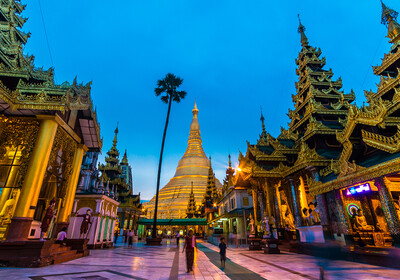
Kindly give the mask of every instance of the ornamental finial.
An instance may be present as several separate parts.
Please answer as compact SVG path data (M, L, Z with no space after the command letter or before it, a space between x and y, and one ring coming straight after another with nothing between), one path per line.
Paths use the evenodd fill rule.
M230 153L228 157L229 157L229 168L233 167L232 166L231 157Z
M260 136L265 137L267 133L266 132L265 125L264 121L265 119L262 112L262 108L260 105L261 115L260 119L262 123L262 135Z
M382 10L381 23L385 25L388 25L391 20L396 20L398 15L398 12L388 7L384 4L382 0L381 0Z
M301 20L299 14L298 15L299 22L298 33L302 34L301 35L301 44L303 47L308 45L308 40L305 34L305 32L306 28L302 25Z

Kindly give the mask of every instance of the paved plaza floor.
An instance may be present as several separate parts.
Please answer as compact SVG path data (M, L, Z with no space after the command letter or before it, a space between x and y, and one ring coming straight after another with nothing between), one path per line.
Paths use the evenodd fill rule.
M187 274L186 270L185 255L181 252L183 243L178 251L175 241L164 241L162 247L147 247L142 243L135 243L132 249L123 244L118 244L116 248L92 250L89 256L64 263L41 268L0 268L0 279L18 279L53 280L64 279L85 280L130 279L210 279L239 279L250 280L267 279L272 280L293 279L309 279L316 280L321 278L318 265L323 264L327 269L325 279L355 279L359 280L378 279L400 279L400 270L386 268L344 261L335 261L327 262L314 257L286 252L276 255L267 255L260 251L250 251L246 249L229 248L227 252L228 258L225 269L221 269L217 247L208 243L200 242L193 273Z

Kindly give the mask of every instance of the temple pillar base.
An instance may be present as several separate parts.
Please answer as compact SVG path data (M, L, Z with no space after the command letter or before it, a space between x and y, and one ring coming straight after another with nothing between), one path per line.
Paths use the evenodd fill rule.
M162 238L146 238L146 244L144 245L149 246L161 246Z
M9 241L24 241L28 240L29 233L33 219L34 218L18 217L11 218L12 219L8 229L6 240L6 242Z

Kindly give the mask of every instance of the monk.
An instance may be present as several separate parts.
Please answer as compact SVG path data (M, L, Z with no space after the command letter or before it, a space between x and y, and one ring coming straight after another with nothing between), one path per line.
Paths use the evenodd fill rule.
M55 199L52 199L46 211L46 213L42 221L41 228L41 236L40 240L43 240L43 238L45 234L48 230L52 220L53 219L55 215L54 210L55 203Z

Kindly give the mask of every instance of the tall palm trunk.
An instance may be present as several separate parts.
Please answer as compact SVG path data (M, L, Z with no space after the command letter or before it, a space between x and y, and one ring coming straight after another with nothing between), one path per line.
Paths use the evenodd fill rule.
M160 156L158 169L157 182L156 196L155 207L153 223L152 235L152 239L157 237L157 228L156 230L157 224L157 214L158 206L159 188L160 184L161 170L163 154L164 146L169 119L171 106L172 102L172 96L173 95L169 94L169 100L167 116L162 140Z

